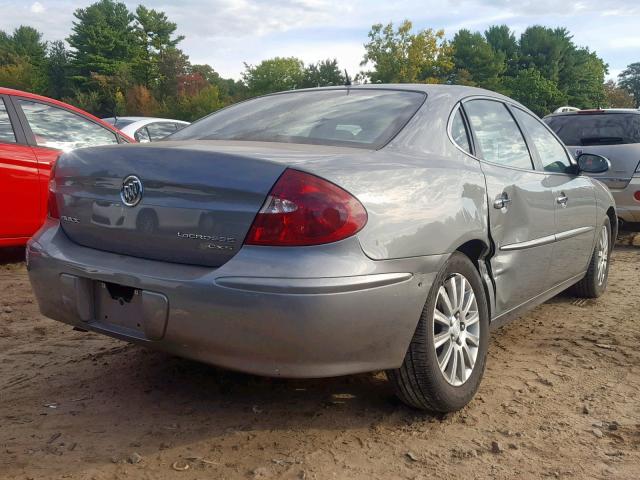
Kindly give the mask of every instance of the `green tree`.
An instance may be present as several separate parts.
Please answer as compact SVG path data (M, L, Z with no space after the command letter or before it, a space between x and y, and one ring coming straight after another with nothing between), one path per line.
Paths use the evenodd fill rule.
M215 85L208 84L194 95L180 95L175 103L169 111L172 118L188 121L194 121L215 111L224 106L220 101L218 90Z
M76 19L73 23L72 32L67 40L72 49L72 64L75 70L75 77L81 86L89 79L92 72L102 75L112 75L121 70L122 64L127 64L139 56L139 42L133 25L134 17L129 11L124 3L116 2L112 0L101 0L85 8L78 9L73 13Z
M626 90L618 86L614 80L609 80L604 84L605 98L604 106L608 108L635 108L635 102L633 96Z
M344 85L346 81L345 75L341 71L338 65L337 59L328 59L310 64L304 69L304 77L302 81L301 87L306 88L329 86Z
M480 33L472 33L468 30L462 29L456 33L452 42L453 58L455 69L453 76L454 83L469 84L493 90L499 90L501 82L500 78L505 69L505 55L501 52L495 51ZM461 77L459 83L457 77Z
M11 37L11 42L13 46L13 50L16 55L27 58L32 64L37 66L43 64L45 60L47 48L47 43L42 40L42 34L32 27L28 26L21 26L16 29Z
M242 81L238 81L233 79L228 79L224 78L209 65L191 65L190 70L191 73L198 73L210 84L215 86L218 89L220 100L224 106L246 98L248 94L246 85Z
M640 108L640 62L629 64L627 67L618 77L618 85L625 90L634 98L635 106L636 108Z
M46 66L48 77L48 90L47 95L54 98L61 98L68 95L70 86L68 80L70 61L68 52L63 41L54 41L49 46L46 61Z
M416 82L439 83L446 81L454 67L451 52L451 47L445 39L443 30L435 31L431 29L423 30L412 34L412 23L406 19L395 31L392 23L385 25L379 24L373 25L368 35L369 40L364 46L366 51L361 66L365 67L371 64L373 69L362 73L373 83L407 83Z
M518 69L519 49L519 45L515 36L507 25L496 25L488 28L485 32L485 38L494 51L504 54L506 69L505 74L511 76L515 75Z
M566 97L557 87L556 83L546 78L535 67L530 67L519 71L515 77L507 77L504 81L509 95L523 104L540 116L544 116L560 106L566 104Z
M157 96L159 100L163 100L167 98L175 98L178 94L179 78L187 73L190 65L189 58L180 49L174 48L168 48L158 53L158 81Z
M519 63L522 68L527 68L534 67L541 73L543 77L556 83L560 80L560 74L567 52L571 50L572 46L571 37L566 29L562 28L553 29L537 25L527 28L522 34L520 40L520 54Z
M4 86L9 86L38 93L46 93L47 88L46 59L47 43L42 40L42 34L32 27L26 26L20 26L14 30L13 35L8 35L4 32L0 32L0 66L3 80L0 84Z
M0 86L32 92L38 92L40 87L39 78L39 74L31 63L25 57L13 57L11 62L0 65Z
M566 95L568 104L579 108L596 108L602 106L605 101L604 81L608 66L594 53L585 48L577 48L572 45L565 55L565 59L561 67L558 88Z
M251 96L256 96L274 92L289 90L301 87L304 77L304 65L302 61L294 57L277 57L260 62L257 66L245 64L245 71L241 74Z
M142 5L137 7L135 15L136 29L136 34L141 47L140 57L137 61L137 78L145 85L150 88L156 86L159 79L159 58L162 53L170 49L175 49L177 45L184 39L184 36L174 36L177 26L174 22L170 22L164 12L149 9Z

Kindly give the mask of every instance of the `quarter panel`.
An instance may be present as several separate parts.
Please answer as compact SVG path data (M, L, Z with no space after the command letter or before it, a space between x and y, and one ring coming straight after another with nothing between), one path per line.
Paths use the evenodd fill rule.
M383 149L346 162L305 163L304 168L335 182L355 195L367 209L369 217L367 225L358 235L364 251L371 259L384 259L450 253L467 241L477 239L489 244L487 221L487 197L484 177L478 161L455 147L447 135L449 114L459 100L459 96L441 92L430 93L424 105L393 141Z
M363 249L373 259L396 258L447 253L454 251L460 245L471 239L482 239L487 241L486 228L486 195L483 176L475 160L461 158L461 154L447 158L430 155L415 159L412 165L390 170L369 171L356 181L345 178L341 180L364 204L369 216L368 224L359 236Z

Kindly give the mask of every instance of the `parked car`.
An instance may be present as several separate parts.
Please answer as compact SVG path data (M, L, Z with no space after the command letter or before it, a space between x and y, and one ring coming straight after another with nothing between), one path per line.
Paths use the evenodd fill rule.
M543 119L563 141L575 156L587 152L604 156L611 161L611 170L593 176L607 185L610 189L616 202L618 215L626 222L640 222L640 110L630 109L609 109L605 110L582 110L549 115Z
M49 177L52 166L61 152L81 147L132 142L133 140L110 125L84 111L67 104L46 97L0 87L0 247L25 245L29 237L38 230L46 217Z
M597 297L606 290L613 234L618 230L614 202L606 186L580 173L608 169L606 158L584 154L575 161L549 128L525 107L504 96L477 88L437 85L367 85L294 91L257 98L223 109L174 134L172 140L154 144L84 149L62 155L51 183L50 219L28 245L28 270L43 315L79 327L224 367L262 375L290 377L325 377L386 369L402 401L417 408L446 412L462 408L475 394L486 366L489 331L573 285L580 296ZM95 204L119 209L122 220L108 226L92 221ZM141 210L156 212L157 226L144 230L135 219ZM191 216L191 225L177 224L180 209Z
M141 143L145 143L158 141L190 124L184 121L150 117L138 117L132 116L130 117L114 117L104 118L103 120L113 125L129 136L134 138Z

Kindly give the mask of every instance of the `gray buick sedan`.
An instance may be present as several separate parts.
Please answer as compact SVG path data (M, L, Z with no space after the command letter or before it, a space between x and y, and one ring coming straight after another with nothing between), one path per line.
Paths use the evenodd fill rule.
M574 160L552 131L527 109L507 97L476 88L438 85L369 85L295 91L260 97L223 109L155 144L110 146L77 150L61 155L50 180L49 219L28 244L28 269L42 314L84 330L91 330L208 363L260 375L291 377L324 377L385 369L401 400L414 407L436 411L457 411L470 401L477 390L486 365L489 331L571 286L580 297L599 297L607 286L610 253L618 226L614 202L606 186L583 174L607 171L608 159L587 153Z

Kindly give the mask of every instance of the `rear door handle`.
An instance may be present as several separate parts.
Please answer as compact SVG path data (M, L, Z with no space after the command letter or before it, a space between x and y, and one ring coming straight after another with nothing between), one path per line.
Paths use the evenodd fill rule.
M499 196L497 197L493 204L493 205L495 209L502 209L507 207L511 202L511 200L506 192L504 192Z
M566 196L564 192L561 192L559 196L556 199L557 204L561 205L562 207L566 207L568 202L568 196Z

